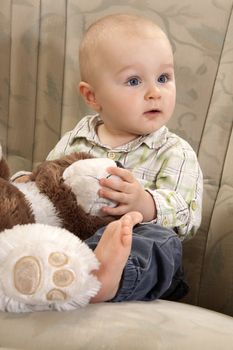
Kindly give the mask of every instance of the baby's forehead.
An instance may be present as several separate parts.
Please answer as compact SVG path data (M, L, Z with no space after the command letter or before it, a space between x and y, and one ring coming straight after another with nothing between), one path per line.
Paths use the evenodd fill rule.
M98 37L99 38L95 37L95 43L89 47L92 57L103 56L113 54L118 51L122 51L122 54L128 51L134 51L146 46L154 46L153 44L164 42L170 47L170 43L167 37L162 30L156 28L155 30L142 30L138 31L132 30L128 30L124 28L111 29L109 31L107 31Z
M109 26L109 28L106 28L102 30L98 33L94 34L96 40L100 42L104 42L110 40L118 39L120 38L123 40L131 40L148 39L152 38L153 39L157 37L162 37L167 38L164 32L158 27L154 25L147 24L141 25L140 26L135 24L133 26L129 23L125 23L120 25L114 26Z
M149 27L144 30L137 31L133 30L129 31L124 28L116 29L118 30L109 30L100 40L95 42L96 48L95 53L102 56L108 54L113 54L120 50L122 54L130 51L136 53L139 49L141 53L144 49L151 48L151 52L154 50L158 50L159 46L161 50L166 47L166 51L172 51L170 42L165 33L159 28L152 28L151 31Z
M148 39L156 40L157 38L164 39L170 45L168 38L161 28L154 23L154 22L140 17L120 15L121 16L109 16L98 21L91 25L84 36L80 46L79 54L80 62L80 69L82 77L89 75L90 71L94 69L101 62L106 62L106 55L113 54L117 49L121 50L124 46L129 46L129 43L140 45L140 41ZM110 50L111 47L112 53Z
M112 38L120 37L129 39L137 38L154 37L158 35L166 37L166 35L160 27L155 23L153 21L143 17L131 15L118 14L120 15L112 15L104 17L90 25L83 37L83 41L92 46L91 44L100 43L108 40Z

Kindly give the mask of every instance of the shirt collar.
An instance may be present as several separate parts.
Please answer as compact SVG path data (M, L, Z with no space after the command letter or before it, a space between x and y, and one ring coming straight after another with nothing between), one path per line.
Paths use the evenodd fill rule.
M76 140L80 138L84 138L91 143L99 146L104 148L113 150L108 146L101 143L96 132L96 127L103 122L102 121L98 114L92 116L88 116L81 121L77 125L71 133L69 144L71 145L76 142ZM119 152L121 151L126 152L134 150L141 146L144 142L147 146L152 149L158 149L166 142L169 132L166 126L162 126L159 130L147 135L142 135L126 144L113 149Z

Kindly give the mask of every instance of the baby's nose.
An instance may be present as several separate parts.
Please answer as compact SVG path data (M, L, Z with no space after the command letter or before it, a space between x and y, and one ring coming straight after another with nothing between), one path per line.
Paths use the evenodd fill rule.
M145 95L145 99L147 100L160 98L161 96L161 92L159 87L154 84L154 85L149 87L146 92Z

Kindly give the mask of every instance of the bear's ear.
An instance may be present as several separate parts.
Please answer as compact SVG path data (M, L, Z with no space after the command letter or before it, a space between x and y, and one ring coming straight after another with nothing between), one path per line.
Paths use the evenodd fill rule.
M10 174L9 168L7 163L5 159L3 157L2 152L2 148L0 144L0 177L6 180L9 180Z

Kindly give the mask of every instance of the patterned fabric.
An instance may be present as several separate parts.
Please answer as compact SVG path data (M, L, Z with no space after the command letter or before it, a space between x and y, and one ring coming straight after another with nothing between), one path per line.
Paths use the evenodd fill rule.
M169 0L164 1L158 0L139 1L133 0L97 0L87 1L81 0L57 1L39 0L0 0L0 15L0 140L11 167L12 174L19 170L30 170L43 160L65 132L72 129L83 115L90 113L77 92L77 84L79 80L78 59L77 51L83 33L90 24L104 15L122 12L134 13L148 17L160 26L168 35L174 51L177 92L177 100L175 112L168 125L169 129L189 142L197 154L204 177L203 208L202 223L194 238L184 242L184 266L190 289L186 302L233 315L233 279L232 275L233 267L233 168L232 164L233 150L233 22L233 0L207 0L203 1L183 0L179 1Z
M127 144L113 149L101 143L96 132L97 125L101 123L101 119L97 116L87 116L80 121L73 130L65 134L48 156L48 160L55 159L72 152L78 152L85 151L96 157L107 157L119 161L125 168L130 170L144 187L144 188L150 192L154 199L157 211L157 217L156 222L160 225L176 229L181 239L191 236L197 231L201 221L202 193L202 174L194 152L187 142L173 133L169 132L165 126L150 135L145 136L141 136Z

